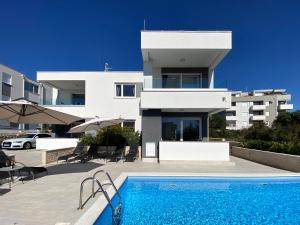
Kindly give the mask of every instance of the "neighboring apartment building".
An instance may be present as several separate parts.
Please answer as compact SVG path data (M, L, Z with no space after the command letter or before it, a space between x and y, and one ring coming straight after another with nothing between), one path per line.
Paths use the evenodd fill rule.
M266 125L271 126L280 111L285 111L293 109L293 104L288 103L291 99L291 95L286 93L286 89L270 89L266 90L255 90L251 92L244 92L238 91L232 93L232 99L231 108L226 110L226 128L228 129L237 130L251 127L255 121L263 121Z
M223 58L231 50L231 32L222 32L148 31L141 31L141 47L144 70L139 72L37 72L37 80L43 84L42 96L43 102L47 107L87 119L95 116L113 118L121 117L125 119L125 125L134 127L138 131L142 132L142 157L144 161L153 162L160 160L188 160L229 161L229 143L222 143L208 142L208 115L230 108L231 101L231 93L226 89L214 88L214 69Z
M15 70L4 65L0 64L0 91L1 95L0 96L2 101L10 101L18 99L25 99L36 103L40 103L39 87L39 83L28 78L23 74ZM5 130L28 129L35 129L38 125L18 124L9 123L8 121L0 120L0 130Z

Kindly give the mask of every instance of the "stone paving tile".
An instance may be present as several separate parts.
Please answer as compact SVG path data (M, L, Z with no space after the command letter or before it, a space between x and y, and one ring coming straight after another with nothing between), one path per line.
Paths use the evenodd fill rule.
M184 162L179 164L167 163L156 164L137 162L132 163L128 162L109 163L105 164L100 160L94 160L85 164L76 163L64 164L53 164L48 167L50 175L41 177L33 181L27 181L23 184L19 181L14 184L11 191L4 194L0 195L0 225L53 225L59 222L72 224L92 205L96 198L89 201L83 210L77 210L80 184L83 179L91 175L96 171L100 169L104 169L110 173L113 179L117 178L122 172L175 172L198 173L217 173L221 174L230 173L245 173L254 173L258 174L269 173L277 174L282 173L289 173L289 172L262 165L234 157L230 158L235 165L224 164L216 165L204 165L200 163ZM4 183L0 189L7 189L8 185ZM86 190L90 190L87 186Z

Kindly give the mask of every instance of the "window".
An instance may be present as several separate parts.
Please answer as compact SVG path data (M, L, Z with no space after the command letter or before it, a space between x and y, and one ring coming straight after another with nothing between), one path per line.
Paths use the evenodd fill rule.
M236 102L232 102L231 105L232 106L236 106Z
M132 97L132 98L136 97L136 85L134 84L116 84L115 87L116 87L115 92L116 96L119 97Z
M39 89L38 85L36 85L32 83L25 81L25 88L24 86L25 91L32 92L30 93L38 94L39 90Z
M135 130L135 121L133 120L128 120L123 122L123 127L127 127L132 129Z
M11 96L11 92L12 86L9 84L3 82L2 85L2 90L3 100L8 99L6 100L10 100Z
M11 86L12 82L12 76L6 73L2 73L2 100L7 101L11 101L11 94L12 84Z
M168 141L197 141L201 140L202 137L201 132L201 118L191 118L169 117L162 117L162 139Z
M1 73L3 74L2 78L2 82L10 85L12 84L12 76L11 75L6 73Z

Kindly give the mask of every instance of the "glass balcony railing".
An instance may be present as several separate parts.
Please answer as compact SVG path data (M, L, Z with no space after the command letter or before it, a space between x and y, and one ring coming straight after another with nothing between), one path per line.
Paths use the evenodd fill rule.
M203 78L201 79L193 77L184 77L183 75L181 79L175 78L166 78L168 79L160 78L156 78L148 77L144 78L144 89L165 89L163 88L170 89L177 89L175 88L182 89L195 89L208 88L210 87L208 78ZM217 80L213 86L213 88L227 88L227 81L223 80Z
M44 104L42 105L57 106L64 106L62 105L69 106L81 106L85 105L85 98L60 98L56 100L48 99L43 99L42 103Z

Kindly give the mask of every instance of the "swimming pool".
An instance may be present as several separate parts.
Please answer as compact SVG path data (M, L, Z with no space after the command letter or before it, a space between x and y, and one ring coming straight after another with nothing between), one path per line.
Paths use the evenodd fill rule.
M300 177L279 177L257 178L211 177L128 177L125 181L120 189L122 200L122 206L121 225L140 225L197 224L207 224L211 225L220 224L300 224ZM111 209L106 207L95 223L95 225L111 225ZM114 204L118 202L116 196L113 200Z

